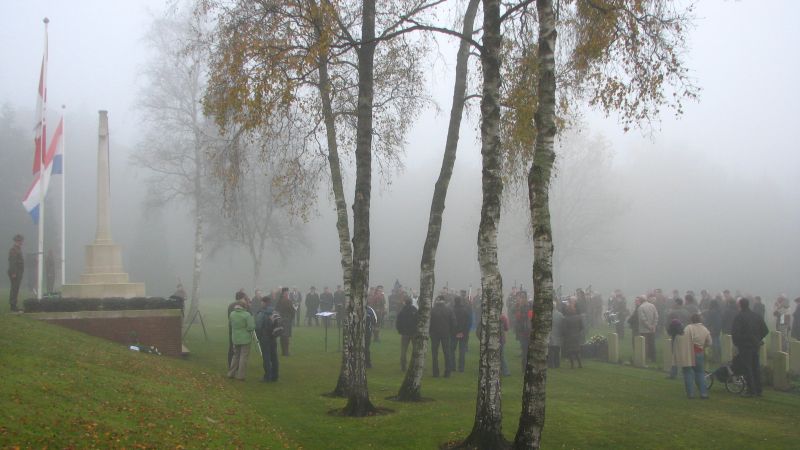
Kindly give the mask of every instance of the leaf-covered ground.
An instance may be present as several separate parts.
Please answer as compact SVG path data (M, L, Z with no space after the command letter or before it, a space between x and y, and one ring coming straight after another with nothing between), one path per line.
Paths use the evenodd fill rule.
M321 395L333 389L340 364L336 327L329 329L327 353L324 349L324 328L295 328L291 356L281 358L279 383L259 383L261 361L255 347L251 353L248 378L244 383L226 380L224 370L227 348L224 300L203 306L210 340L205 341L200 324L193 326L186 341L193 354L185 360L134 353L118 345L18 316L0 313L0 447L67 448L147 447L156 448L267 448L350 449L437 448L439 444L467 436L474 416L477 350L473 336L465 373L456 373L449 379L430 377L429 362L422 394L434 400L412 405L385 400L395 394L403 378L399 368L399 338L393 329L382 330L381 342L372 344L373 366L367 375L373 404L394 410L391 414L360 419L331 416L327 412L344 406L345 400ZM800 430L793 424L800 410L800 396L766 390L764 398L747 399L729 394L718 384L711 389L711 401L686 400L681 382L664 379L664 372L586 361L584 369L561 368L549 372L547 419L543 448L721 448L795 448L800 439ZM504 431L512 439L520 409L521 381L518 343L510 339L507 356L513 375L503 379Z

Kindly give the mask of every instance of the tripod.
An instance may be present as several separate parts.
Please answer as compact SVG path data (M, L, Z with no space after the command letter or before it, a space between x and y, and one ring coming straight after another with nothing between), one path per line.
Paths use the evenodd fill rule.
M205 324L204 325L204 320L199 308L195 310L195 311L191 319L186 327L182 336L182 340L185 340L186 336L188 333L192 325L194 324L198 317L204 334L205 341L208 341L208 337Z

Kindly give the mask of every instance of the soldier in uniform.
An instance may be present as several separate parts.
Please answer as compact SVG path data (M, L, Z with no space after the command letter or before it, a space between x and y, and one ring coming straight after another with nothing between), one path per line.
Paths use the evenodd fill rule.
M55 274L55 261L52 249L48 251L47 255L45 259L46 293L51 294L54 292Z
M306 314L306 322L307 326L312 326L312 320L317 327L319 324L319 319L316 315L319 311L320 302L320 298L314 286L311 286L310 291L306 296L305 300Z
M18 234L13 237L14 244L9 252L8 262L9 260L8 274L11 284L11 288L9 298L11 312L17 312L17 305L18 295L22 278L24 271L24 260L22 252L22 246L24 239L22 235Z

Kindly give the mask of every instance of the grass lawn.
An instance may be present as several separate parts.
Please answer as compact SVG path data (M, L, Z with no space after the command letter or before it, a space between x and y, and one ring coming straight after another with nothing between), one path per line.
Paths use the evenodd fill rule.
M0 447L157 447L357 449L434 448L446 441L465 437L471 428L475 406L477 348L473 338L465 373L455 373L450 379L425 377L422 394L434 400L414 405L385 400L396 393L403 376L399 369L399 338L393 330L383 330L381 342L372 344L373 368L367 373L373 404L394 410L393 414L357 419L330 416L328 411L344 406L345 400L321 396L334 387L340 362L335 327L329 330L328 352L324 352L324 333L322 327L295 327L291 357L281 358L279 383L259 383L261 359L254 347L245 384L224 378L227 346L225 314L227 300L203 305L210 340L205 342L199 323L192 327L186 343L193 353L185 360L134 353L118 345L7 313L5 301L0 316ZM764 398L748 399L728 394L719 383L712 388L710 401L686 400L681 382L664 379L664 372L587 361L583 370L563 368L549 372L547 422L543 448L754 448L797 448L800 432L794 424L800 411L800 396L766 390ZM504 429L508 438L513 438L521 405L521 380L518 345L512 341L506 351L513 376L503 379Z

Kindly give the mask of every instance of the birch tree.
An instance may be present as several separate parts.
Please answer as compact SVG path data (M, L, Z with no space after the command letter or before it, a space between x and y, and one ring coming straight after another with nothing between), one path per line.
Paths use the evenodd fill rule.
M160 204L175 203L190 210L194 227L194 248L192 260L192 282L188 312L184 315L186 322L192 319L199 306L204 252L204 237L206 222L204 215L207 184L209 178L206 153L209 149L208 133L213 130L213 123L203 115L201 100L205 85L207 52L202 48L191 45L201 24L193 19L176 13L154 21L146 37L154 53L144 71L147 82L142 91L138 105L145 125L144 136L132 157L132 163L150 171L148 181L151 197Z
M269 159L257 158L259 152L254 150L242 152L247 159L238 189L230 193L228 207L221 211L218 202L209 213L209 239L211 253L231 244L241 247L250 256L253 266L252 288L256 289L260 280L265 260L272 256L285 260L292 250L307 245L303 231L303 222L307 217L307 205L315 194L316 166L305 166L297 161L295 153L299 143L294 142L290 116L278 132L260 133L253 137L239 136L233 145L247 145L261 148L268 147Z
M535 68L536 112L534 116L535 145L527 182L534 243L533 281L534 291L534 310L523 392L523 406L514 443L515 448L539 448L545 419L547 341L551 330L553 289L552 260L553 251L548 192L554 159L553 142L558 130L557 107L558 102L556 52L557 26L562 22L567 50L569 68L564 98L588 99L590 105L597 106L607 113L617 111L625 128L635 125L646 124L657 118L661 107L668 106L680 114L682 101L696 98L697 91L689 79L680 56L684 43L683 34L691 20L691 8L685 10L666 0L579 0L561 12L569 19L558 23L551 0L537 0L538 38ZM667 89L672 91L672 97L665 94Z
M427 346L429 337L430 313L435 287L435 257L441 233L442 218L444 211L447 192L456 158L461 123L466 100L468 66L471 43L466 39L461 39L457 54L451 111L440 174L435 186L430 210L428 227L420 267L420 290L418 304L417 332L412 341L412 353L406 375L396 398L401 401L419 401L421 397L421 390ZM480 0L469 0L463 20L462 35L471 38Z
M547 345L552 324L553 292L552 261L553 248L550 221L548 190L554 158L553 144L556 133L555 113L556 101L555 48L557 35L552 0L537 0L539 38L538 43L538 106L535 116L536 136L533 162L528 177L529 205L533 230L534 251L533 280L534 302L530 343L534 348L528 350L523 389L523 403L517 432L514 441L514 448L539 448L545 415L546 363Z
M481 332L479 338L480 356L475 420L470 434L462 444L466 447L489 448L502 448L508 445L502 433L502 409L500 379L500 313L502 309L502 277L497 266L497 240L503 184L501 173L500 122L501 49L502 45L501 27L500 0L483 0L483 37L480 55L483 79L480 126L482 165L482 190L483 196L478 234L478 260L481 272L482 310L480 321Z

